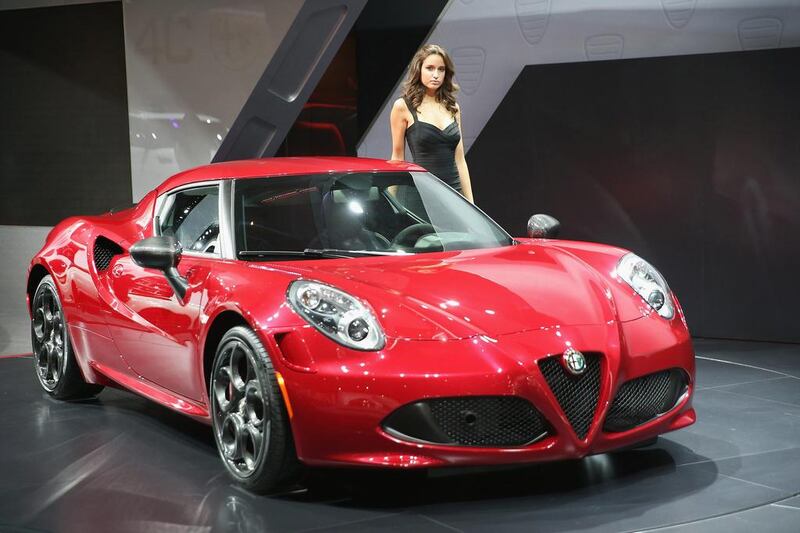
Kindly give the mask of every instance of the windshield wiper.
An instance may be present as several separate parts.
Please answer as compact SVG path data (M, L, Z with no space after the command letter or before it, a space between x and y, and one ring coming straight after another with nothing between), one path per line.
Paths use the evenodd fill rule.
M390 255L381 251L352 250L330 249L331 248L319 249L308 248L302 251L271 250L267 251L252 251L250 250L237 252L240 258L253 258L257 259L276 258L298 257L303 258L348 258L377 255Z
M238 252L238 257L243 258L263 259L282 258L343 258L354 257L351 255L322 253L321 251L314 250L297 251L273 250L250 250Z
M395 252L391 251L354 250L334 249L328 248L318 249L306 248L303 253L312 254L317 254L323 257L350 257L373 256L378 256L395 255Z

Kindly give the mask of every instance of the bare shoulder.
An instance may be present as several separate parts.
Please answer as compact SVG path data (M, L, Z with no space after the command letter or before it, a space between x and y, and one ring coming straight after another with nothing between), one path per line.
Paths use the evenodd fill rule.
M392 107L393 111L405 111L407 110L407 106L403 98L402 97L395 100Z

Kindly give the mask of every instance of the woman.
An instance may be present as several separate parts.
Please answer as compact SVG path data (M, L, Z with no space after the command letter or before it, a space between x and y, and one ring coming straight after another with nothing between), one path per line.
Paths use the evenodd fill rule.
M469 173L465 157L461 129L461 112L454 95L459 88L453 80L454 68L452 60L444 48L433 44L428 44L419 49L412 60L403 89L403 96L394 103L391 113L392 160L405 160L405 141L409 146L415 163L425 168L459 192L472 203L473 197Z

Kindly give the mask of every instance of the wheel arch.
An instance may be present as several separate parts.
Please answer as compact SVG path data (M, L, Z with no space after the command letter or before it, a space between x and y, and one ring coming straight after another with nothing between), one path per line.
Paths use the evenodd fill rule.
M249 329L251 335L242 335L243 331L238 332L239 337L249 338L253 336L260 340L267 357L273 364L273 373L268 374L269 385L275 393L275 403L269 402L266 406L276 405L282 414L278 420L284 423L277 426L283 429L278 430L273 426L272 432L278 431L279 441L272 444L281 444L275 449L282 460L270 467L275 471L270 476L270 487L273 482L279 484L286 483L290 485L300 474L301 465L298 460L291 407L280 375L274 365L276 358L275 350L271 332L253 327L238 308L226 308L214 316L210 323L203 346L203 374L207 392L210 387L210 380L219 343L231 328L243 326ZM213 397L209 395L208 413L212 428L216 427L214 422ZM249 488L261 490L254 485ZM258 358L258 352L254 350L254 355Z
M215 315L207 331L203 348L203 374L206 393L209 388L211 371L218 344L227 331L236 326L245 326L254 329L250 323L246 320L242 314L235 310L227 309Z
M282 356L281 350L277 343L276 339L272 338L272 332L263 331L251 324L240 310L235 308L226 308L213 315L205 335L205 339L202 344L202 370L205 393L209 393L211 374L217 348L225 333L235 326L244 326L252 330L261 340L275 371L279 373L279 368L286 363ZM281 384L281 395L286 409L290 411L291 407L286 392ZM209 403L212 398L208 397Z
M51 274L44 265L37 263L32 267L28 276L26 292L27 296L27 307L30 315L32 312L32 305L36 290L39 284L43 278Z

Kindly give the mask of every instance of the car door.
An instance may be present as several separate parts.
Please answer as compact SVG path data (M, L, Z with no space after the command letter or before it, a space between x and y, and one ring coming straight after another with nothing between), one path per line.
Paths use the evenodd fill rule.
M220 228L220 183L212 183L182 189L166 195L157 202L155 225L162 235L172 235L180 242L184 251L177 270L188 281L188 289L183 299L177 297L161 271L143 268L135 264L129 255L119 256L111 267L111 289L120 306L109 326L114 340L125 361L140 376L164 388L193 400L201 400L204 387L198 343L200 311L207 298L205 286L210 273L221 257Z

